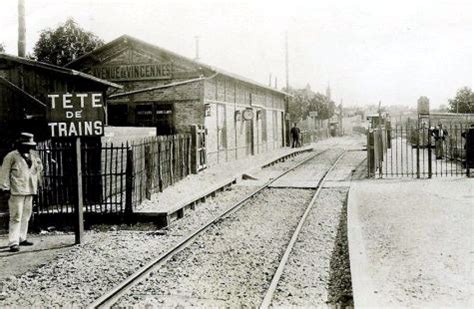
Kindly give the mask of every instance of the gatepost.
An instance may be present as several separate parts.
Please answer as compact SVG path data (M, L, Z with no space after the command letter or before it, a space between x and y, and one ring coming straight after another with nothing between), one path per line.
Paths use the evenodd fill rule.
M76 169L76 173L75 177L77 186L75 205L75 244L82 244L84 230L83 213L82 163L81 154L81 137L98 137L102 136L104 132L105 114L105 106L102 93L54 93L48 95L48 111L47 116L49 129L51 138L75 138Z
M432 179L432 161L431 138L431 124L429 116L430 115L429 100L426 96L422 96L418 99L417 103L418 123L417 127L418 131L417 147L416 152L417 150L417 178L420 178L420 158L419 154L420 150L420 143L424 143L424 124L423 119L428 118L427 140L428 156L428 177Z

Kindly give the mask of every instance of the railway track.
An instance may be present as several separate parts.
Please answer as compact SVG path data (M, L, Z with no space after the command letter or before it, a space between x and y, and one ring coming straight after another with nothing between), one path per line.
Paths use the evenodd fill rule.
M271 307L270 306L275 292L286 265L291 252L303 226L321 191L326 180L329 174L334 168L346 152L340 154L330 168L325 172L323 177L319 181L315 192L310 202L306 208L295 230L281 259L277 269L268 288L266 292L263 300L259 307L263 309Z
M124 295L132 288L148 276L152 272L157 269L178 253L187 247L195 239L210 227L227 216L241 208L248 201L259 193L268 188L273 183L290 173L294 171L306 163L329 151L327 148L326 150L320 151L298 163L278 175L233 205L225 211L210 220L192 233L172 248L151 261L139 269L134 273L112 289L87 306L90 308L110 308ZM342 154L336 159L339 160ZM313 204L314 198L311 200ZM330 171L328 170L325 175Z

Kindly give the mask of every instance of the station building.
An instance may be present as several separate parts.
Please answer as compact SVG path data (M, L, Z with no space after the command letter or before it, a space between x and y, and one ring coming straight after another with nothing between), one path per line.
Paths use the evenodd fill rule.
M158 135L165 135L190 132L192 124L206 129L206 146L208 163L212 164L227 161L276 149L286 145L286 108L287 94L278 90L190 59L164 49L129 36L124 35L73 61L66 66L114 83L120 84L124 88L119 90L115 89L108 93L108 124L114 126L133 126L156 127Z

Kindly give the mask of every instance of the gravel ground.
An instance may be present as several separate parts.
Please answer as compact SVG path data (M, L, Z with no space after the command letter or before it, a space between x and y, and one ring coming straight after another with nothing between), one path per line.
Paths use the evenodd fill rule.
M96 226L92 231L86 231L84 244L72 248L58 255L49 262L41 265L37 268L20 275L18 269L4 280L0 292L0 307L18 306L23 307L39 306L74 307L83 307L123 280L137 269L153 258L168 250L187 235L212 218L226 209L246 195L255 190L253 185L247 185L248 181L242 181L240 185L233 186L217 196L197 205L195 212L173 223L168 229L160 231L154 231L152 226L145 225L125 226ZM291 166L297 161L302 159L308 154L304 154L267 168L268 171L277 170Z
M20 276L10 276L3 283L3 291L0 295L0 307L8 307L13 305L22 307L39 306L56 306L60 307L69 306L84 306L117 284L151 259L169 249L192 231L252 191L252 187L234 186L229 190L197 206L197 211L193 212L193 216L187 216L177 221L165 231L148 231L146 226L143 231L131 230L123 230L119 227L106 227L107 232L87 231L85 235L85 243L59 255L52 261ZM136 226L132 228L141 229Z
M322 190L306 220L293 249L274 295L272 306L320 306L325 305L328 300L329 294L329 284L331 277L331 260L334 252L340 218L348 190L345 188L340 189L326 189Z
M474 239L474 211L473 207L474 187L471 178L448 178L424 180L391 180L358 182L351 190L351 200L349 204L349 219L352 224L349 228L349 238L351 242L351 263L358 266L353 268L354 305L363 307L432 308L472 308L474 303L473 249Z
M148 226L134 226L132 231L127 227L102 227L86 232L84 244L61 253L49 262L21 275L8 277L2 283L2 290L0 294L0 307L9 307L13 306L26 307L36 306L47 307L83 307L117 284L151 259L169 249L191 232L254 189L244 185L248 182L242 182L242 186L234 186L224 194L219 194L214 198L198 205L196 210L193 214L177 221L165 231L150 231ZM268 171L280 168L282 164L291 164L289 161L267 168ZM270 227L279 230L283 228L283 224L275 224ZM259 263L258 260L249 260L248 263ZM285 220L295 217L287 214ZM274 207L283 208L282 202ZM269 275L259 274L266 280ZM282 250L283 244L278 247Z
M243 208L212 227L199 237L188 247L179 253L144 281L136 286L117 303L119 307L132 305L168 307L193 305L204 307L227 306L238 307L247 306L254 307L259 305L294 229L307 204L314 193L312 190L290 189L267 189L255 197Z

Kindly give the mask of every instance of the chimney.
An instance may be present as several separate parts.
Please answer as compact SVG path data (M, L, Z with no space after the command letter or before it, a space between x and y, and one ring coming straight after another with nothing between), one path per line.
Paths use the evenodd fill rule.
M271 87L272 83L272 73L270 73L269 76L269 87Z
M275 77L274 86L275 89L278 89L278 81L277 77Z
M18 0L18 56L21 57L25 57L26 53L26 42L25 15L25 9L24 0Z

